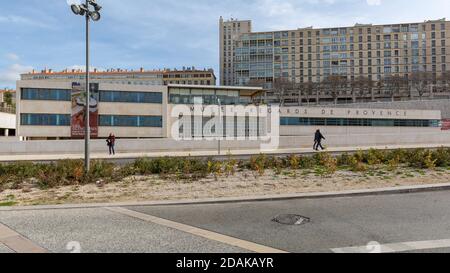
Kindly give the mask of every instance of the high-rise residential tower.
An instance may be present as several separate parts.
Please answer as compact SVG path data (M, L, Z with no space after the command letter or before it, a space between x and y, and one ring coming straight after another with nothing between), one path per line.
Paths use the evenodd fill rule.
M224 21L221 16L219 23L220 43L220 83L225 86L234 85L235 80L234 75L234 69L235 41L239 39L240 35L244 33L248 33L252 31L251 24L251 20L246 20L242 21L235 19Z

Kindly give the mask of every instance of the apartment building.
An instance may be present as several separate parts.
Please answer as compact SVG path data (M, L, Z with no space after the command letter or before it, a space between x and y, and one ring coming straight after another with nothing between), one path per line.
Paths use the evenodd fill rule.
M223 42L230 43L233 48L225 50L221 48L221 59L229 53L234 55L233 61L221 61L221 70L229 69L229 62L233 67L232 76L226 73L222 76L224 82L231 82L235 85L246 85L260 83L271 86L275 79L284 79L294 84L313 83L321 83L331 76L342 78L350 82L363 78L367 79L373 82L380 82L394 75L408 81L415 74L425 72L431 76L426 90L432 92L434 96L450 97L448 86L449 76L450 22L445 19L415 23L389 24L385 25L357 24L351 27L340 27L316 29L312 27L293 30L287 30L264 32L239 31ZM247 24L251 26L251 22L233 20L225 22L221 19L221 31L230 25ZM384 90L376 90L369 99L389 97ZM322 90L312 92L320 99L331 99L331 95ZM353 95L348 89L340 95L344 101L351 100ZM410 84L408 92L397 96L418 96L416 91ZM445 75L445 88L436 88L437 83ZM224 38L221 34L221 47Z
M194 67L186 68L184 66L182 70L174 69L152 70L148 71L141 68L138 70L114 69L109 69L105 71L93 70L90 75L92 82L101 83L133 85L155 86L173 84L204 85L216 85L216 77L213 69L207 69L199 70ZM80 81L85 79L85 73L81 70L71 69L73 70L64 70L60 72L56 72L51 69L45 69L39 72L33 71L21 75L21 80L44 80L67 81Z
M234 65L235 49L235 42L239 39L241 34L248 33L252 32L252 23L250 20L240 21L236 19L233 19L225 21L221 16L220 18L219 24L220 50L220 84L226 86L231 86L235 84L235 69Z

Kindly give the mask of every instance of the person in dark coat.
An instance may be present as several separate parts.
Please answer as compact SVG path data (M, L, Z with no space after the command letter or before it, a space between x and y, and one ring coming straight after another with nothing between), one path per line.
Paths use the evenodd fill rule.
M323 151L324 149L324 147L322 145L322 140L325 140L325 138L321 132L319 131L321 130L317 130L315 134L315 137L313 149L317 151L319 150L319 146Z
M109 148L109 151L110 155L115 155L115 143L116 139L115 135L111 133L107 140L107 144Z

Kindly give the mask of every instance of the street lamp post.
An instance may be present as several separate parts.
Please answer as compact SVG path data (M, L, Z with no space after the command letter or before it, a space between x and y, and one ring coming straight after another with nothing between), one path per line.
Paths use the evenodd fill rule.
M103 8L97 4L95 0L86 0L84 4L77 5L72 3L71 8L74 14L82 16L85 16L86 24L86 73L85 78L86 82L85 117L85 171L87 174L90 170L90 137L91 133L90 126L90 97L91 99L90 90L90 55L89 44L90 36L89 32L90 28L89 29L90 18L94 21L99 21L101 17L99 11ZM94 9L93 11L89 10L91 5Z
M220 98L218 98L219 114L219 124L220 128L221 129L217 128L218 142L218 154L220 157L221 153L221 139L223 135L223 128L222 111L221 102Z

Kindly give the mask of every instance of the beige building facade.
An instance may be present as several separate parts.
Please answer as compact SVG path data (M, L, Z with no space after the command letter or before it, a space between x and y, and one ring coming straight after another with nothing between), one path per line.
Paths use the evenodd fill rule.
M339 100L353 101L355 94L351 89L350 83L363 78L374 83L371 92L366 91L365 98L370 101L380 98L391 98L389 90L376 88L376 84L394 76L410 81L415 74L426 72L429 76L427 89L419 92L430 93L434 97L449 97L450 45L450 22L445 19L413 23L377 25L357 24L351 27L313 28L314 27L265 32L251 32L251 22L231 20L224 23L222 17L220 21L221 61L221 71L233 70L229 73L220 74L222 83L233 85L245 85L259 83L271 86L275 79L284 79L293 84L302 84L309 83L320 84L332 76L346 80L348 84L347 89L339 93ZM332 90L321 89L317 90L304 90L303 95L309 95L308 102L320 99L333 100ZM404 94L395 94L394 97L419 97L418 91L411 82L402 87L405 91ZM221 34L225 30L229 31L230 25L249 25L248 31L242 30L226 35ZM287 94L287 98L295 101L299 100L297 92ZM223 61L223 57L234 56ZM356 96L363 96L358 90ZM223 47L227 44L228 48Z
M235 83L235 70L234 66L235 48L236 48L235 43L239 38L241 34L248 33L252 32L252 22L249 20L236 20L238 19L225 20L221 17L219 21L219 32L220 62L220 84L224 86L233 86Z

